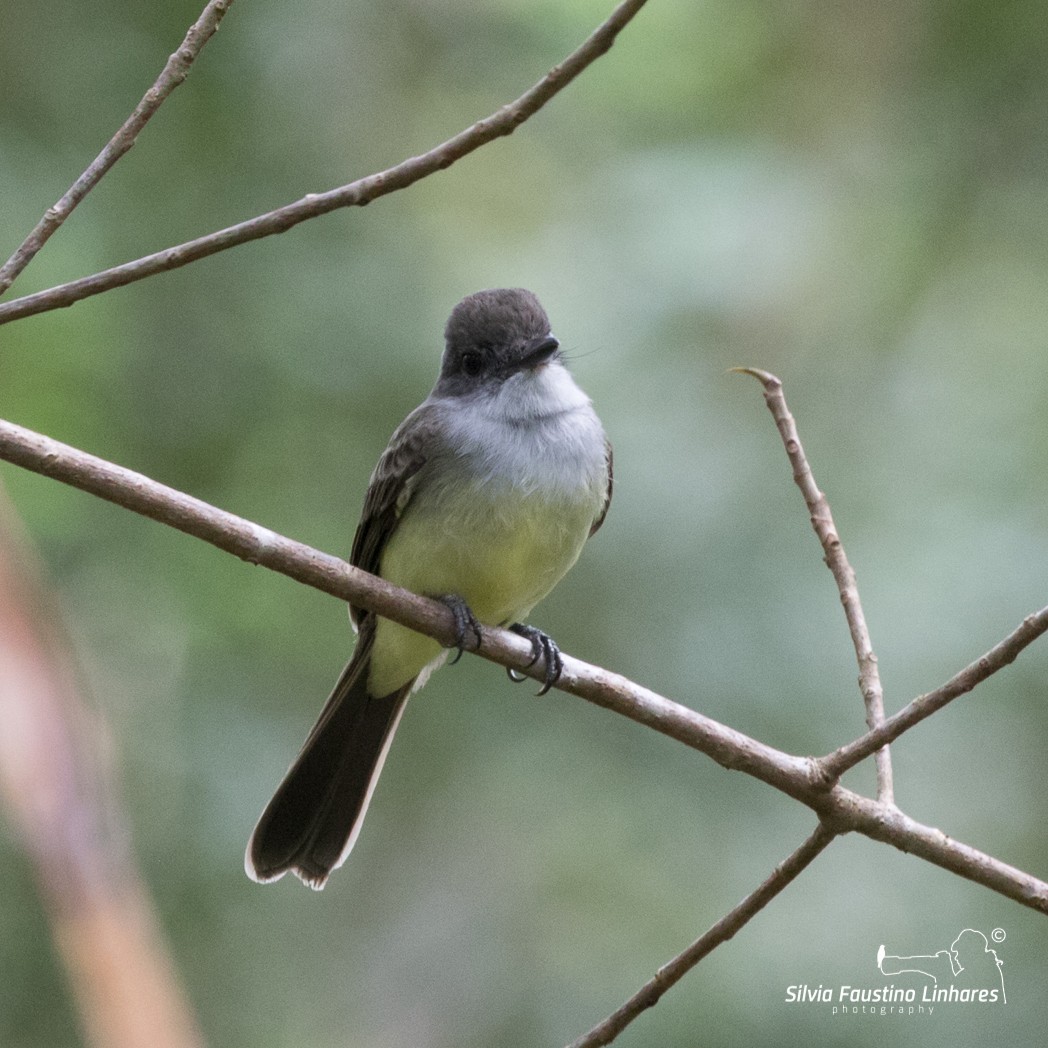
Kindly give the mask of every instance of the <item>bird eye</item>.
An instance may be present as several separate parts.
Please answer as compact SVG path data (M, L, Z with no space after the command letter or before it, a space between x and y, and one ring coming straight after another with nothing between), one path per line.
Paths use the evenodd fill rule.
M473 352L467 352L462 355L460 363L462 370L466 375L473 376L479 375L483 368L483 358L479 353Z

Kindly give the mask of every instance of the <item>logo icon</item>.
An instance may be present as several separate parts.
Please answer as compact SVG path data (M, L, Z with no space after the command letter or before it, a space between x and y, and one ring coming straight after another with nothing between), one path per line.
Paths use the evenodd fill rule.
M963 928L948 947L931 954L896 955L887 953L885 945L879 947L876 960L879 971L885 976L912 975L924 978L921 1000L928 1002L959 1002L1006 1003L1002 961L984 933L973 928ZM1005 932L995 928L990 937L997 945L1005 939Z

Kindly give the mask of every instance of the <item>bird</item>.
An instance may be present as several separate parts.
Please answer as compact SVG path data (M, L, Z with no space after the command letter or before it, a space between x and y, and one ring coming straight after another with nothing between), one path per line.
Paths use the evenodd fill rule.
M439 374L431 393L395 430L371 475L349 560L353 565L411 591L443 601L454 612L457 660L470 640L478 647L485 627L507 627L530 640L533 664L543 663L543 694L560 678L561 652L550 636L523 621L575 563L585 543L605 522L613 489L613 449L590 400L571 376L547 315L534 293L521 288L496 288L473 293L456 304L446 324ZM247 846L244 868L259 883L275 881L290 871L308 886L320 890L353 848L407 700L445 660L451 648L353 604L349 614L357 636L355 649L300 751L260 817Z

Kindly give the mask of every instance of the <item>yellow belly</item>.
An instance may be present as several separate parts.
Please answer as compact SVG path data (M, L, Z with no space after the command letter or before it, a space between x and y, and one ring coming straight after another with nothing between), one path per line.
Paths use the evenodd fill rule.
M593 519L593 507L554 502L540 495L514 495L498 501L474 497L457 499L454 507L441 500L428 511L411 504L387 544L380 566L381 577L415 592L435 597L454 593L463 598L481 623L498 626L522 619L551 590L578 558ZM435 641L389 621L379 619L372 656L369 685L374 694L388 694L441 660L442 650Z

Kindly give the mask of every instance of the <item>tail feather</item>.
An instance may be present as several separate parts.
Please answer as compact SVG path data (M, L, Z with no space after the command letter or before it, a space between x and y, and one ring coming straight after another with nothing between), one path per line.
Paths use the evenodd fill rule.
M367 689L368 653L362 652L345 669L305 744L260 818L247 847L244 869L257 882L275 881L290 870L310 887L321 889L330 873L343 862L354 845L395 730L408 700L412 681L387 696L371 696Z

